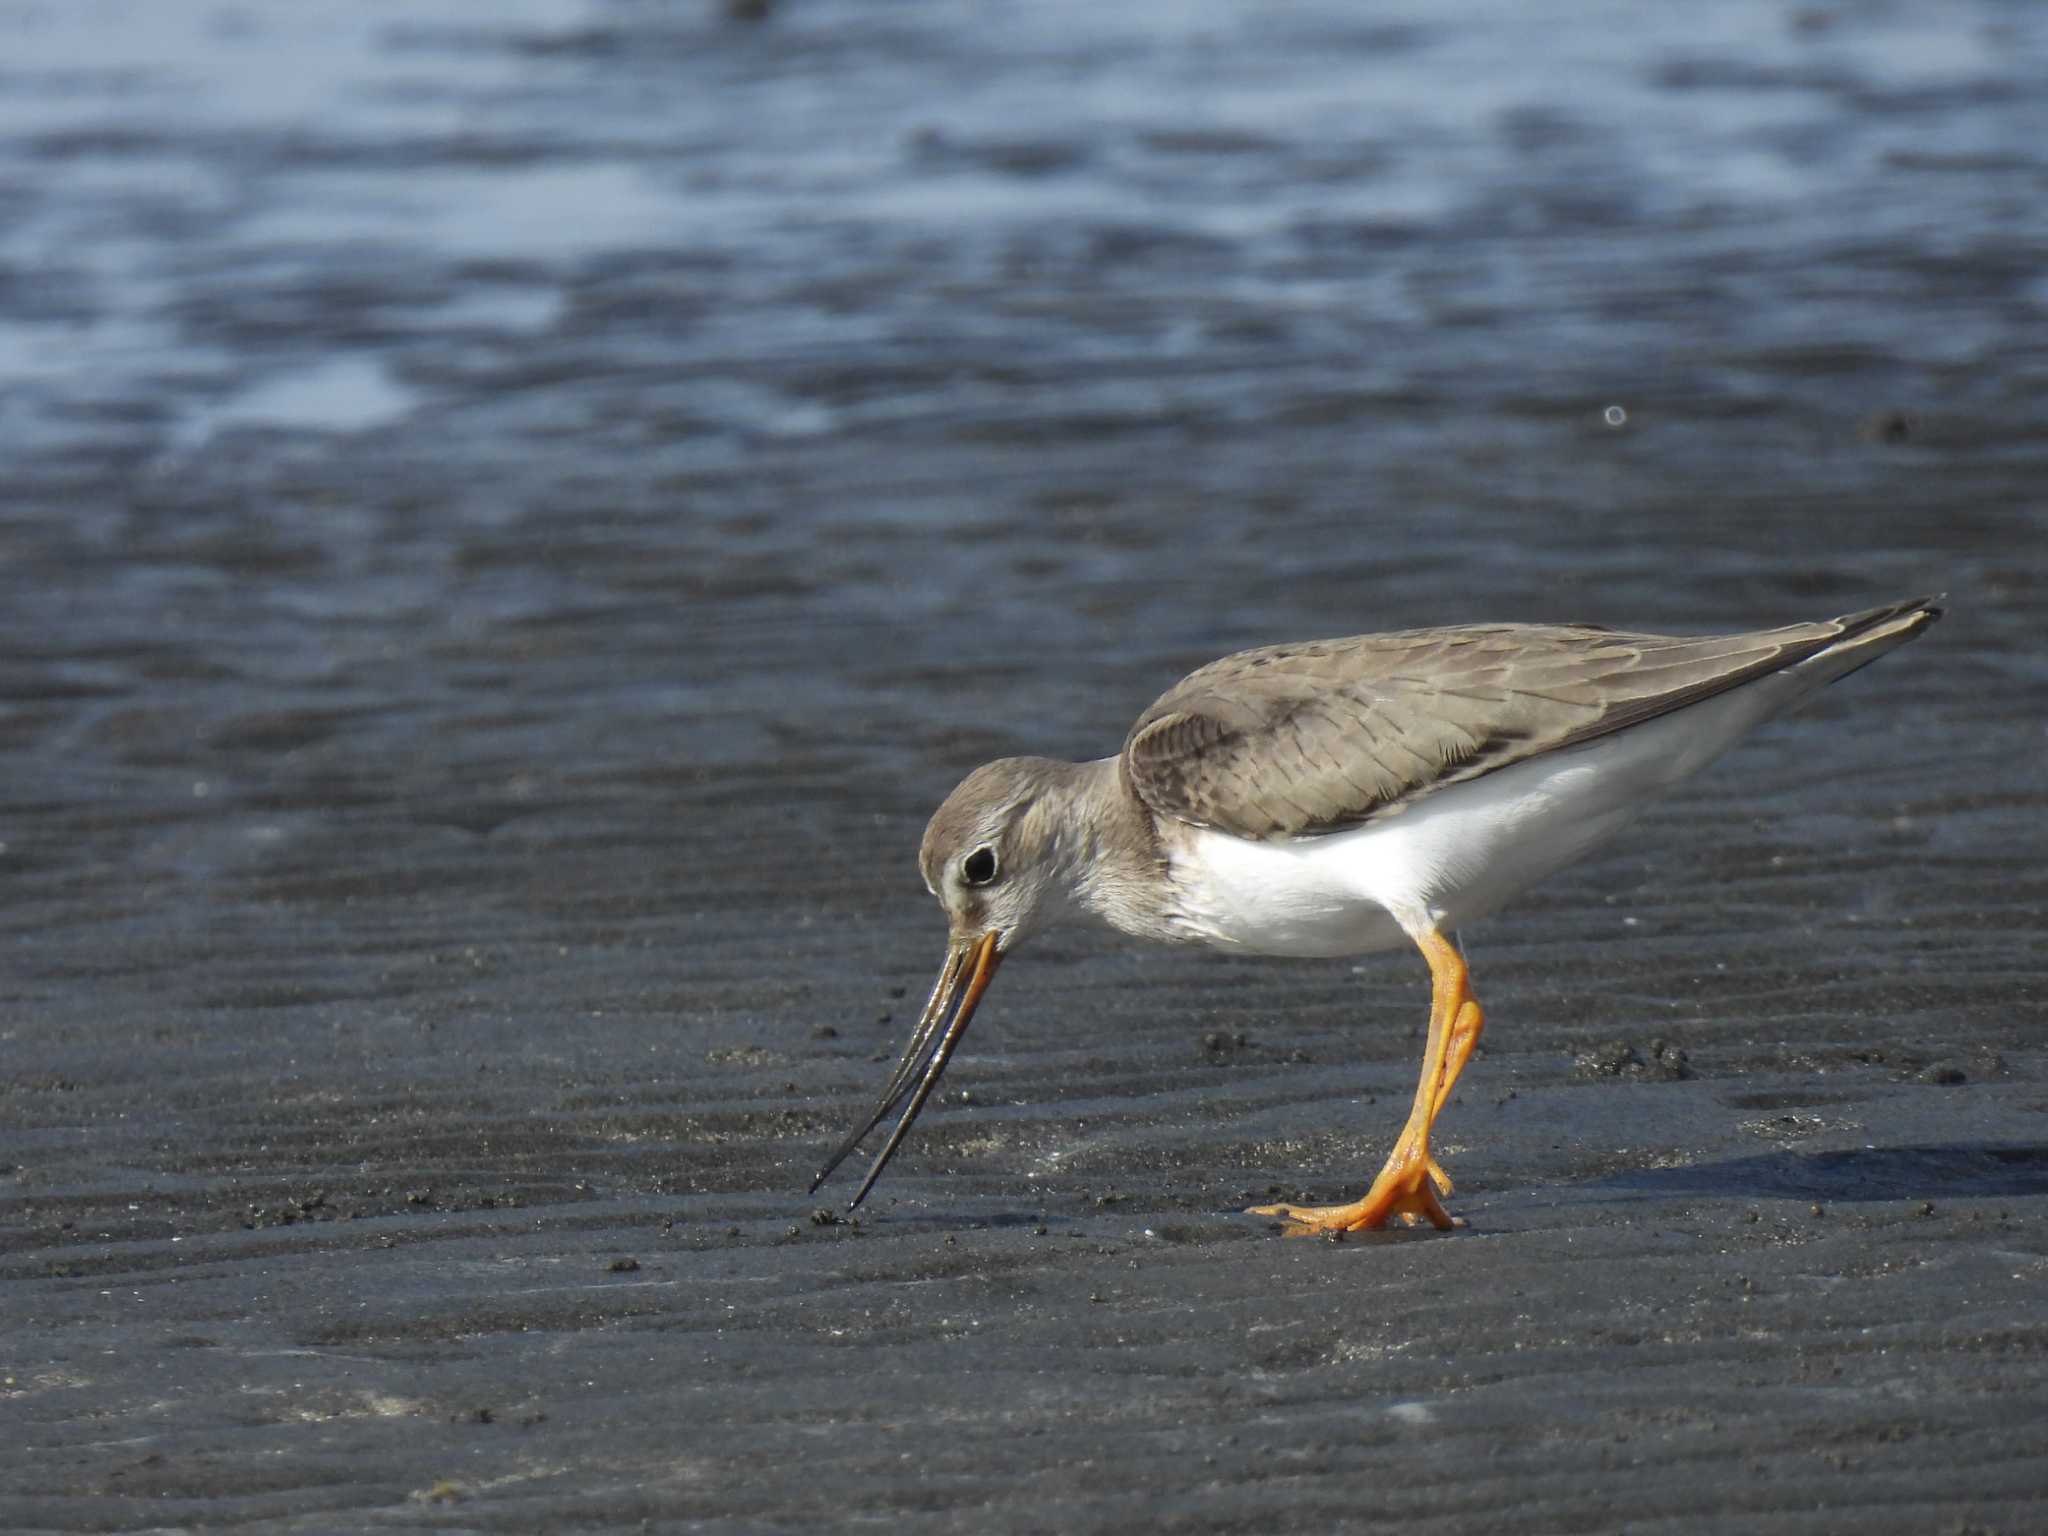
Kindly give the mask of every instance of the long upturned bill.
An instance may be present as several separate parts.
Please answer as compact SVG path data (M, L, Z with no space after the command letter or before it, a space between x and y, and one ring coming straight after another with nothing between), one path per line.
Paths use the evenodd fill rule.
M955 939L898 1064L870 1115L845 1139L817 1173L810 1188L814 1193L841 1163L908 1095L910 1100L847 1208L856 1209L868 1194L933 1092L1002 959L998 932L992 930L977 938Z

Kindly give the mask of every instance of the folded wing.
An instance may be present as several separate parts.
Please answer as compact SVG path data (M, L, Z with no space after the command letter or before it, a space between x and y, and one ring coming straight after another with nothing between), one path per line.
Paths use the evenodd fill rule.
M1589 626L1484 625L1397 633L1245 651L1201 668L1160 698L1136 723L1122 751L1122 769L1133 792L1157 814L1249 838L1270 839L1337 831L1393 815L1436 790L1654 718L1799 662L1922 604L1917 600L1822 622L1738 635L1678 637L1620 633Z

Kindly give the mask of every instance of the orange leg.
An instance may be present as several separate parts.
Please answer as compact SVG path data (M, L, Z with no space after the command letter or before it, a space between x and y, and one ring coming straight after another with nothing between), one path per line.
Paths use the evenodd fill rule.
M1483 1012L1468 990L1451 1025L1441 1076L1432 1102L1431 1123L1445 1106L1460 1074L1477 1046L1483 1026ZM1429 1170L1441 1196L1449 1196L1453 1191L1452 1181L1432 1156Z
M1440 933L1430 932L1417 942L1432 972L1432 1008L1421 1073L1409 1119L1374 1184L1363 1197L1346 1205L1323 1207L1281 1205L1253 1208L1251 1214L1280 1216L1294 1223L1289 1235L1316 1235L1379 1228L1394 1217L1411 1226L1422 1219L1443 1230L1458 1224L1442 1206L1437 1190L1449 1195L1453 1185L1430 1152L1428 1135L1477 1044L1483 1024L1483 1013L1470 991L1467 968L1456 947Z

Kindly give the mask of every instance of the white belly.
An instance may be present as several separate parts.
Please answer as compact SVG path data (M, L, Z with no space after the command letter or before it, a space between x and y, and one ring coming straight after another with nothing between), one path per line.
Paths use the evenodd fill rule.
M1440 792L1385 820L1350 831L1280 842L1258 842L1197 828L1172 860L1182 931L1209 944L1272 955L1340 956L1396 947L1431 929L1455 928L1483 916L1624 827L1651 799L1705 765L1803 688L1768 686L1782 674L1573 749L1551 753Z

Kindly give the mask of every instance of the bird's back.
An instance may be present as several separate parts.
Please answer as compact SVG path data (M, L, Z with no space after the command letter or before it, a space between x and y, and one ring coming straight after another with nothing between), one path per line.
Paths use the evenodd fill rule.
M1799 670L1812 687L1854 669L1920 632L1942 612L1931 599L1913 599L1830 620L1758 632L1698 637L1622 633L1593 626L1474 625L1369 635L1243 651L1202 667L1167 692L1138 719L1124 746L1121 771L1131 792L1158 816L1255 840L1310 836L1345 830L1395 815L1445 788L1638 725L1771 675Z

